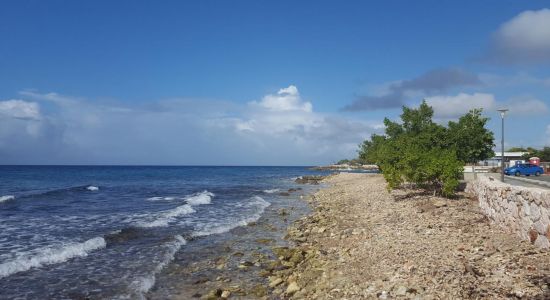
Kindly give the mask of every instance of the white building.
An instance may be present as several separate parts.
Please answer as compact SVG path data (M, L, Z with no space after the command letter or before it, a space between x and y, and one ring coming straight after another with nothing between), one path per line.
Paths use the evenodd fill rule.
M505 151L504 154L504 162L506 167L511 165L515 165L518 162L526 162L523 158L524 155L528 154L528 152L509 152ZM499 167L501 166L502 152L498 151L495 151L495 156L487 160L480 162L481 166Z

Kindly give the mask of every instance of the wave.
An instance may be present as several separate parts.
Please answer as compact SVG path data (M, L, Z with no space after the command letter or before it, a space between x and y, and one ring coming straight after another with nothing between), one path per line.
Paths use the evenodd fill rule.
M209 204L211 203L211 199L216 195L206 190L205 191L188 196L184 198L189 205L194 205L192 206L199 205Z
M162 197L157 196L153 197L147 198L148 201L171 201L177 199L174 197Z
M23 255L12 261L10 261L0 264L0 278L6 277L15 273L26 271L32 268L38 268L47 265L65 262L72 258L86 256L92 251L105 247L107 242L101 237L96 237L81 243L70 243L58 248L51 247L39 249L35 255Z
M30 198L44 196L57 195L61 194L68 193L91 191L96 191L100 190L98 186L88 185L81 185L79 186L75 186L56 189L51 190L32 193L20 195L17 197L18 199L23 198Z
M15 199L15 196L11 195L6 195L4 196L0 196L0 203L3 202Z
M269 194L276 193L280 191L280 189L265 189L267 190L263 190L263 192Z
M174 209L158 213L154 221L146 222L141 222L137 224L140 227L146 228L155 227L166 227L169 223L174 221L176 217L193 213L196 211L189 204L185 204L174 208Z
M242 218L238 219L230 219L223 223L209 223L204 227L200 229L196 228L194 233L191 234L194 237L206 236L214 234L219 234L227 232L233 229L241 226L245 226L253 222L256 222L262 215L266 208L270 206L270 203L266 201L262 198L258 196L253 196L250 201L244 204L241 204L238 206L249 207L256 209L255 213L247 217Z
M135 290L139 293L141 299L146 299L144 295L146 293L154 286L156 279L156 275L162 271L174 258L175 254L182 246L186 244L186 240L180 235L175 235L174 240L167 245L167 250L162 259L160 263L154 268L152 273L147 276L141 277L135 280L131 284Z
M155 218L153 221L139 222L136 226L144 228L157 227L166 227L178 217L184 215L190 214L196 212L192 206L202 205L211 203L211 199L215 196L214 194L205 190L205 191L187 196L183 198L188 204L181 205L173 209L155 214ZM153 197L148 199L152 201L157 201L161 199L166 201L172 197Z

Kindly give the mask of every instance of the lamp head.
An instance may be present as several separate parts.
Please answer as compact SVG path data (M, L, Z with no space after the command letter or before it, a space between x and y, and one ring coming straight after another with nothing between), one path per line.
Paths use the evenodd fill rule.
M503 117L504 119L505 114L510 110L508 109L502 108L504 109L500 109L496 110L499 111L502 119Z

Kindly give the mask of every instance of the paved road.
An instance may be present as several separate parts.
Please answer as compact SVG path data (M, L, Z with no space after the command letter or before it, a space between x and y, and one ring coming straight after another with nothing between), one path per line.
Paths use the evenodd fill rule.
M545 185L539 185L535 183L517 180L518 177L512 176L505 176L505 183L507 183L512 185L528 187L534 187L546 189L550 189L550 187L549 187ZM535 177L537 176L520 176L519 178L533 179L538 180L549 182L550 182L550 176L546 175ZM500 173L486 173L494 177L495 179L500 180Z
M517 180L512 176L506 176L505 179L505 183L518 186L528 187L541 188L546 189L550 189L546 186L535 184Z
M529 179L539 180L543 181L550 182L550 175L542 175L540 176L531 176L525 177Z

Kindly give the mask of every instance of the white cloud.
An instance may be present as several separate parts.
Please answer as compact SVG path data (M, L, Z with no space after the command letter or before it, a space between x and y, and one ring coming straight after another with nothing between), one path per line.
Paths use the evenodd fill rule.
M301 99L300 95L296 86L290 85L289 87L281 89L275 94L271 94L264 96L260 102L251 102L251 104L259 106L269 110L276 111L299 111L312 112L312 105L310 102L306 102Z
M343 158L356 156L357 144L374 132L380 132L379 123L351 119L336 115L316 113L311 102L303 100L296 86L290 86L272 94L265 95L258 101L242 105L235 103L187 99L173 99L150 102L144 105L121 103L103 103L51 93L47 94L25 92L20 95L39 101L49 108L43 111L40 134L34 137L28 134L21 134L28 129L22 127L31 121L10 127L9 138L0 134L0 163L45 163L162 164L217 164L296 165L328 163ZM7 121L0 117L0 131L6 128Z
M524 11L510 20L501 25L497 32L494 35L492 54L494 60L515 63L550 61L550 9L542 9L537 11Z
M433 107L435 117L443 119L448 118L454 118L466 113L470 110L476 108L481 108L485 110L493 109L496 105L495 97L492 94L480 93L469 94L461 93L455 96L437 96L425 98L428 104Z
M449 119L456 118L466 113L470 110L476 108L481 108L485 111L493 111L499 108L508 108L511 115L539 115L548 113L548 107L544 102L536 98L529 96L522 96L511 98L506 101L497 101L494 95L486 93L475 93L471 94L461 93L455 96L436 96L426 98L427 103L433 107L435 117L441 119Z
M38 103L33 102L29 102L21 100L7 100L5 101L0 101L0 114L11 117L21 119L31 119L38 120L41 118L40 111Z
M504 103L503 102L503 107L510 109L510 114L515 115L539 115L548 113L548 108L546 104L542 101L538 99L528 96L523 96L519 97L515 97L511 99Z

